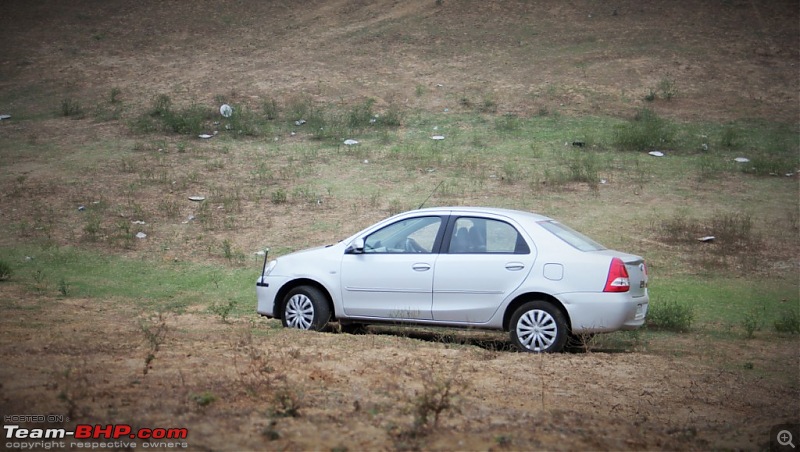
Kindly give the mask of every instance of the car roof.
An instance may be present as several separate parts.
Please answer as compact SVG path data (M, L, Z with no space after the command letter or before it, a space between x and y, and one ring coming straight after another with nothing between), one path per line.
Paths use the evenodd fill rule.
M535 221L543 221L552 220L552 218L539 214L523 211L510 209L487 207L455 206L449 207L434 207L414 210L405 213L407 214L422 213L453 214L490 214L509 217L519 220L523 219L527 219Z

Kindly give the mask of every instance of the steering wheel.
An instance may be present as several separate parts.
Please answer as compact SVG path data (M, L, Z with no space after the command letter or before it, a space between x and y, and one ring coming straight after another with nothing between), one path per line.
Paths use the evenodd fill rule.
M417 241L410 237L405 239L404 247L405 251L411 253L425 253L426 251Z

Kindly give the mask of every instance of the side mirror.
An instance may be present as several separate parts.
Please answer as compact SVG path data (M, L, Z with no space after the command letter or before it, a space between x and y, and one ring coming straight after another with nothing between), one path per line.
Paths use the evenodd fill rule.
M363 254L364 250L365 243L363 238L357 238L349 245L345 251L345 253L350 254Z

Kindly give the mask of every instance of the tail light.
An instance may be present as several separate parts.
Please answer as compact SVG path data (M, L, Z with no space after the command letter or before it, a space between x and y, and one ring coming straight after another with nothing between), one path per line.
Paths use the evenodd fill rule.
M607 279L604 290L604 292L627 292L630 287L629 275L625 266L621 259L617 258L613 258L611 262Z

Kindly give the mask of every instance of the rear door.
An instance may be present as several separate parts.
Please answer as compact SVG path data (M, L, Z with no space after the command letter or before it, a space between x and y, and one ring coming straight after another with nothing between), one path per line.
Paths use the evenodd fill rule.
M454 217L452 225L446 231L441 253L436 263L433 285L433 319L437 321L475 323L484 323L488 321L507 297L522 284L530 272L535 258L535 248L529 245L513 224L499 219L477 216Z

